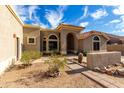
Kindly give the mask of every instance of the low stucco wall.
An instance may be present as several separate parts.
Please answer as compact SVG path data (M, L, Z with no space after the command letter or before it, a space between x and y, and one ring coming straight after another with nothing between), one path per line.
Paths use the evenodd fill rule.
M119 52L96 52L92 53L88 53L87 56L87 67L91 69L94 69L94 67L101 67L110 65L114 64L118 62L121 62L121 53Z
M119 44L121 45L107 45L107 51L117 51L121 52L121 55L124 55L124 44Z

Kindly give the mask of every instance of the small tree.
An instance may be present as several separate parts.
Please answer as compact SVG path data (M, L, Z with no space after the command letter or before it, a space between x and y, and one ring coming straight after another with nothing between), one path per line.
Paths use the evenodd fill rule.
M67 62L66 58L61 57L63 56L59 56L53 55L55 56L51 56L48 61L47 59L45 62L47 65L48 63L48 68L47 75L52 77L56 77L59 76L61 68L62 69L64 69L65 65Z
M42 55L42 53L38 51L24 51L22 54L21 61L23 65L29 65L33 59L34 60L40 58Z

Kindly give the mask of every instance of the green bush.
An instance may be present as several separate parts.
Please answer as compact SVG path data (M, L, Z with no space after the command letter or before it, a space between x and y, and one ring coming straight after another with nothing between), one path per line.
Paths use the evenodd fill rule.
M48 59L50 60L46 60L45 63L48 64L48 72L49 76L55 77L59 75L60 71L60 70L64 69L65 65L67 62L66 58L63 58L63 57L59 55L60 56L54 55L53 55Z
M42 55L42 53L38 51L30 51L31 56L30 54L31 58L32 59L37 59L41 57Z
M22 53L21 62L23 62L23 64L30 64L31 60L40 58L42 55L39 51L25 51Z

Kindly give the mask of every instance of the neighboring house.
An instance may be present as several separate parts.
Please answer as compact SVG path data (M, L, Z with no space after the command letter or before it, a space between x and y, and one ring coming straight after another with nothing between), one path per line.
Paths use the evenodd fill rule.
M10 65L20 59L21 55L21 51L22 53L21 49L23 42L22 44L23 40L23 23L19 18L14 11L11 6L7 5L6 6L0 5L0 34L1 32L0 37L0 74L4 71L5 71L6 68L10 66L8 65Z

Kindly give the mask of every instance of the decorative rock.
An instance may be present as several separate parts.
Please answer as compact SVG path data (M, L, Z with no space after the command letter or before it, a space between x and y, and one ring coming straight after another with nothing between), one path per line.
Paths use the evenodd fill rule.
M114 66L120 66L122 64L119 63L115 63Z
M95 67L94 70L94 71L98 72L102 72L101 71L99 67Z
M103 67L100 67L100 71L103 73L104 73L108 70L107 69L104 65Z
M112 74L114 75L118 75L119 74L117 70Z
M83 54L81 53L79 53L78 58L78 62L81 63L82 63L83 58Z
M108 65L107 68L108 69L112 67L112 65Z
M109 75L114 75L114 72L116 72L112 70L108 70L105 72Z
M124 68L120 68L122 69L117 69L117 70L119 74L124 76Z

